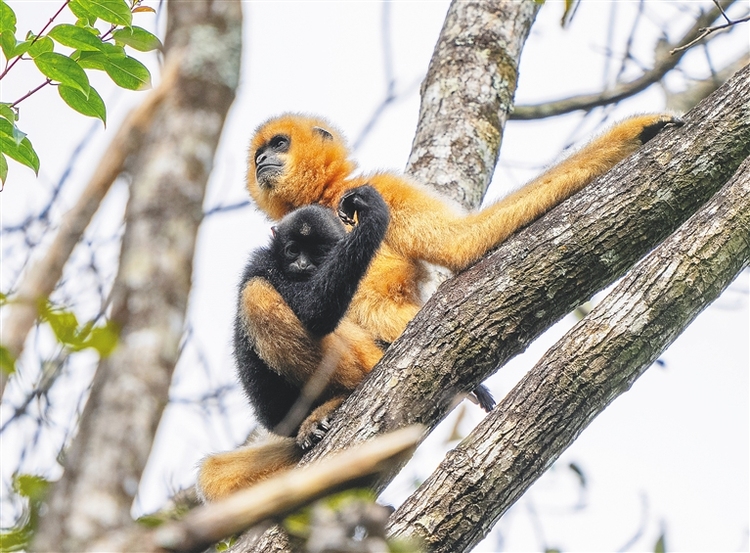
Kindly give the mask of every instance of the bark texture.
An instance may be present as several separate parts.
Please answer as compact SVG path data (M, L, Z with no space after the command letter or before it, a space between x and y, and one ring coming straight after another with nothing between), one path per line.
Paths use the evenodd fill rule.
M386 353L382 361L338 411L332 428L320 444L303 459L303 463L409 424L420 423L431 429L446 415L457 393L468 392L568 312L625 273L636 262L683 223L725 183L750 152L750 67L746 67L686 117L685 127L668 130L584 190L514 236L473 267L443 285ZM289 547L279 529L271 529L254 546L241 540L235 551L286 551Z
M131 522L130 511L162 411L167 402L172 372L176 362L190 287L196 232L201 221L204 191L225 118L239 79L241 36L240 0L223 2L201 1L171 1L165 45L168 60L175 59L178 65L176 83L159 108L132 164L132 180L119 268L112 294L112 319L121 329L119 345L110 357L100 362L76 437L65 457L63 477L54 485L47 502L48 512L41 520L34 547L38 551L69 551L102 550L109 546L95 542L100 535Z
M503 129L513 105L518 76L518 66L522 48L541 4L530 0L518 2L453 1L450 7L421 90L422 99L418 126L406 172L419 182L426 183L469 209L479 206L492 177L499 153Z
M628 389L703 309L717 297L750 262L750 157L714 198L627 275L614 291L553 347L472 433L447 455L439 467L393 515L390 528L394 534L418 536L431 552L457 552L469 550L484 537L502 515L613 400Z

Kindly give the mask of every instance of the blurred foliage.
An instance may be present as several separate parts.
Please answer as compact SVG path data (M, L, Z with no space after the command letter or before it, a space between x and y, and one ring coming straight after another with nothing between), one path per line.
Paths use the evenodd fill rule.
M414 540L396 539L386 539L386 525L393 508L380 505L376 502L376 494L370 489L351 489L328 496L286 517L282 524L289 534L305 542L305 550L309 553L321 553L327 551L347 551L352 552L387 551L391 553L417 553L422 550Z
M13 477L13 491L26 501L21 515L14 526L6 529L0 529L0 552L6 552L21 551L27 549L37 524L40 508L50 483L45 479L39 476L20 474Z
M49 324L58 342L69 349L75 352L90 348L96 350L102 358L108 356L117 345L119 330L113 321L107 321L101 326L94 326L94 320L81 325L73 312L53 305L49 300L39 301L39 316L42 321Z

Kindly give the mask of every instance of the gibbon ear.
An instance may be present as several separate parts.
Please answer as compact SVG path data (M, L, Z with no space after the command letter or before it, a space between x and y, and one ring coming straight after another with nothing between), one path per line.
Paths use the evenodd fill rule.
M314 128L313 126L313 131L320 135L324 140L333 140L333 135L328 131L320 127L315 126Z

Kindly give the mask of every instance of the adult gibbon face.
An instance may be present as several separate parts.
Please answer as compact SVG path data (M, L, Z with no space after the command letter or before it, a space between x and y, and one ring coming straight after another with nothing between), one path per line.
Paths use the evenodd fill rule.
M275 219L279 219L294 208L315 203L327 204L334 200L326 197L326 189L331 183L343 181L354 170L355 164L348 159L348 152L344 141L336 130L322 119L291 114L272 119L260 126L251 140L248 164L247 184L249 192L260 208Z
M255 174L258 185L262 188L272 188L276 180L282 175L284 167L284 159L282 155L289 151L291 140L289 136L282 134L278 134L271 138L272 139L256 150L254 159L255 163Z

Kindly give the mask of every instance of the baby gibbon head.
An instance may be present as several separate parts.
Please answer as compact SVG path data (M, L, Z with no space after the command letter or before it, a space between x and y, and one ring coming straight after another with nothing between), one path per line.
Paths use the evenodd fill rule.
M289 280L309 280L329 257L334 247L346 234L343 223L330 209L317 205L309 205L300 208L285 216L272 230L273 234L271 248L279 270Z
M257 129L250 143L247 178L248 190L260 209L274 219L279 219L297 207L317 203L331 206L336 204L338 198L345 190L343 183L356 166L348 157L349 153L342 135L328 122L319 118L293 114L286 114L266 121Z

